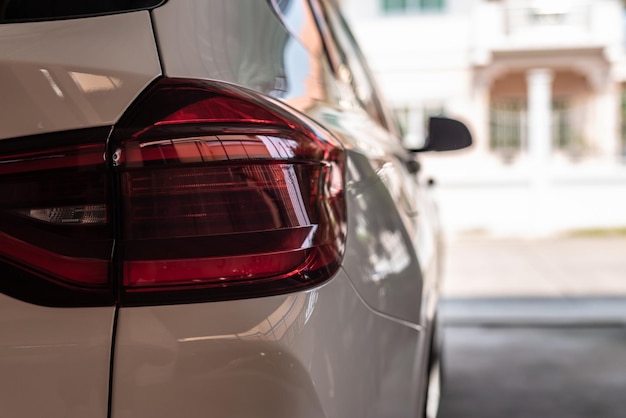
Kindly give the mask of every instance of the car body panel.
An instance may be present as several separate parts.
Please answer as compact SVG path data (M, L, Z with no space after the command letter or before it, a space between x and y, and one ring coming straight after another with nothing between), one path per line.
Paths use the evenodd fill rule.
M55 418L107 417L110 355L114 314L115 307L68 309L42 307L18 301L0 294L0 404L4 416L29 418L39 416Z
M239 84L276 97L313 119L320 121L338 137L356 161L365 158L365 164L348 163L361 171L348 181L357 208L367 196L360 190L384 181L379 187L391 187L392 196L383 190L373 191L382 195L372 198L382 207L362 209L367 215L357 221L380 224L364 226L370 231L370 239L381 233L387 237L384 245L361 243L362 248L354 250L350 244L358 244L358 233L348 237L347 272L370 305L384 313L418 324L420 319L422 277L413 246L417 237L416 219L410 210L398 216L391 212L389 221L376 214L379 209L388 214L391 206L402 198L408 201L415 201L414 182L406 183L407 173L399 173L401 163L396 155L407 154L398 141L373 121L358 106L346 87L337 82L332 76L315 20L305 1L298 0L290 2L285 15L271 8L270 2L233 2L226 0L216 0L208 2L183 1L168 3L154 11L155 27L166 76L216 79ZM392 254L402 259L400 263L390 258ZM365 263L358 257L366 257L372 263ZM379 245L376 249L368 249L367 245ZM245 12L236 12L245 5ZM253 64L246 63L253 56Z
M344 262L344 267L360 295L369 306L379 312L418 325L422 324L421 304L423 277L414 248L414 218L397 205L404 188L397 158L376 141L376 129L371 122L363 119L363 115L346 115L345 111L339 121L345 120L349 127L342 128L341 139L346 143L359 143L359 148L348 149L348 160L347 197L349 208L347 250Z
M140 92L161 73L149 12L142 11L131 13L89 18L27 23L0 24L0 91L3 98L0 102L0 139L95 126L110 125L115 122Z
M31 404L24 415L107 417L107 399L110 418L150 417L242 417L416 417L422 409L437 284L437 232L426 190L420 189L404 163L411 158L394 133L360 106L355 93L333 66L308 1L276 2L252 0L173 0L154 10L80 19L0 25L0 88L14 99L0 103L0 139L60 130L114 124L137 96L161 73L167 77L196 78L236 84L281 100L302 116L318 122L320 130L327 130L345 146L347 233L342 268L324 284L306 292L222 302L133 307L105 308L42 308L0 296L7 332L0 336L0 345L7 352L0 359L41 402ZM0 387L7 387L9 411L17 410L24 400L11 385L12 380L0 379Z
M416 412L416 394L418 390L418 348L422 334L418 329L387 319L371 311L360 299L344 273L340 273L327 284L311 291L281 296L215 303L129 308L121 308L115 357L115 384L113 389L112 418L150 416L155 418L176 416L195 417L215 416L220 417L364 417L418 416L406 414L407 410Z
M289 16L282 16L267 2L214 0L210 1L171 1L152 12L165 76L210 79L243 86L277 98L331 131L347 149L346 188L348 236L342 269L323 286L305 293L223 302L181 305L120 308L113 369L112 418L173 416L372 417L418 416L423 402L425 371L430 345L421 306L423 279L415 248L419 238L415 184L402 163L408 156L398 140L369 117L332 72L312 12L299 1L290 2Z
M161 73L149 13L144 11L110 16L44 22L1 24L0 32L0 139L89 127L112 125L139 93ZM111 352L116 307L72 308L42 307L0 294L0 403L3 415L15 417L81 417L106 418L108 414ZM0 280L19 280L19 277L0 272Z

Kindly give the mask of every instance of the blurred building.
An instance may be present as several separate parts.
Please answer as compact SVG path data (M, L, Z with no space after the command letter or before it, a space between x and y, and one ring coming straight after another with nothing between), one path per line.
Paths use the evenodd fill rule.
M394 107L410 141L420 141L429 115L443 114L465 120L475 136L475 148L458 156L426 156L424 165L427 172L437 178L446 222L453 231L476 230L508 234L547 234L566 230L626 226L625 105L626 58L623 2L616 0L341 0L341 5L356 34L388 100Z

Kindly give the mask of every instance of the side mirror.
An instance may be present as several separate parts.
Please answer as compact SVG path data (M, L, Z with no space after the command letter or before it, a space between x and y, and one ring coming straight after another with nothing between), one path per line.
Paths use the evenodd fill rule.
M468 147L472 144L472 137L470 132L466 125L459 121L443 117L432 117L429 119L428 136L423 147L409 150L413 152L438 151L445 151L456 150Z

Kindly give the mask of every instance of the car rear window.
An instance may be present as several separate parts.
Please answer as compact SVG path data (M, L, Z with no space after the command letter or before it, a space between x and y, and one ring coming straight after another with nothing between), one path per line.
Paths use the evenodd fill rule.
M167 0L49 0L0 0L0 24L5 23L10 23L67 19L72 18L103 15L155 8Z

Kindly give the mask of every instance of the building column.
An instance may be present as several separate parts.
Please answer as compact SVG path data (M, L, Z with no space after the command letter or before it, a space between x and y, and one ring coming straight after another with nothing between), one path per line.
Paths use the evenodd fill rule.
M530 192L528 228L527 233L533 236L540 236L549 235L552 231L550 196L549 162L552 149L552 89L553 73L547 69L533 69L527 72L528 99L527 108L528 115L527 119L528 123L527 135L530 166Z
M620 156L621 128L620 104L621 96L620 85L612 78L609 67L596 65L584 67L580 70L588 79L593 89L589 107L590 117L585 130L587 141L587 145L591 147L591 155L601 158L608 162L614 161Z
M547 69L533 69L528 71L527 76L528 94L528 101L527 105L528 109L528 149L530 160L535 166L541 166L546 165L550 156L552 149L552 128L551 124L552 106L552 91L553 72Z
M467 118L471 128L473 136L473 153L484 157L490 154L489 138L490 132L489 126L490 96L490 87L491 75L484 72L477 73L474 77L472 88L467 107L469 111Z
M597 148L596 150L604 160L611 162L615 161L619 155L620 151L620 130L618 114L620 110L620 104L619 89L617 84L609 81L605 87L598 93L596 110L597 130L597 135L594 139Z

